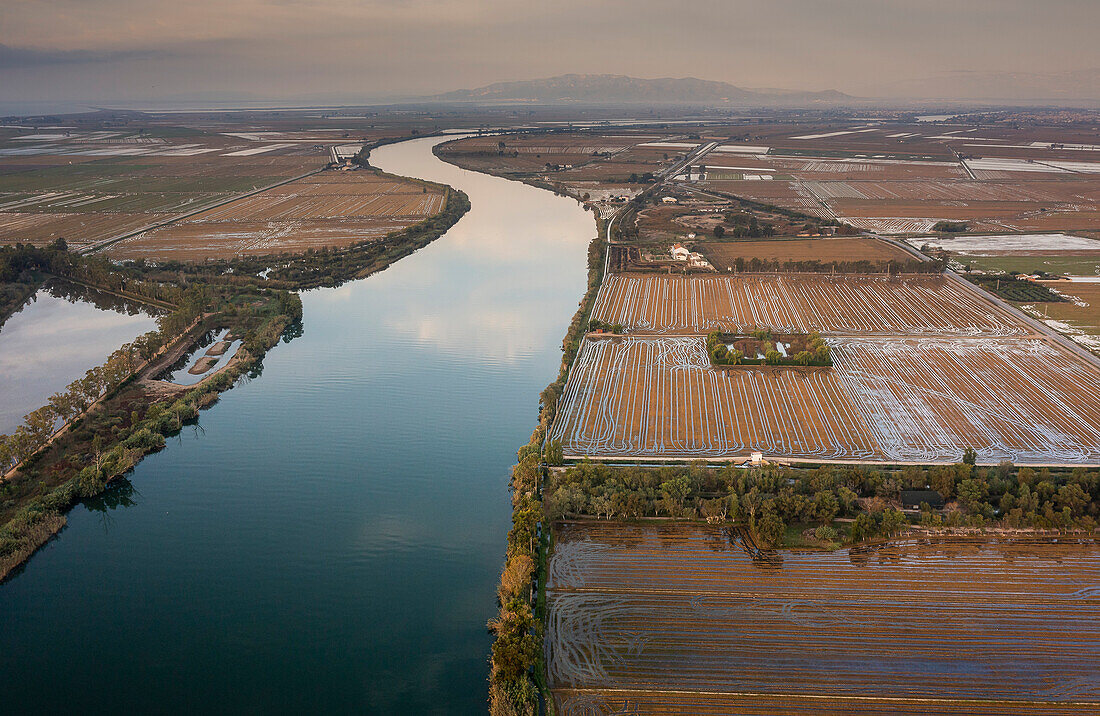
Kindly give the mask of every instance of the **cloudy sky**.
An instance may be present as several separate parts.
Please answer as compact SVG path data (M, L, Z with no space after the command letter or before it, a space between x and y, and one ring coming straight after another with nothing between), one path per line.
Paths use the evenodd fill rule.
M642 77L693 76L752 88L835 89L861 96L956 96L974 92L1051 92L1054 96L1095 98L1100 57L1100 2L1094 0L871 0L483 0L1 0L0 5L0 101L80 100L107 103L162 99L241 98L346 102L428 94L500 81L537 78L566 73L616 73Z

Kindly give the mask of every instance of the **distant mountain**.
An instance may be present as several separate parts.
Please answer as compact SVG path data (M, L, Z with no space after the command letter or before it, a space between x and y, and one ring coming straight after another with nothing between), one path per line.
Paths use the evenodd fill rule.
M790 104L824 102L841 102L853 98L834 90L819 92L802 92L779 90L751 91L724 82L685 78L642 79L619 75L568 74L552 78L498 83L479 88L453 91L429 98L436 101L461 102L521 102L560 103L621 103Z

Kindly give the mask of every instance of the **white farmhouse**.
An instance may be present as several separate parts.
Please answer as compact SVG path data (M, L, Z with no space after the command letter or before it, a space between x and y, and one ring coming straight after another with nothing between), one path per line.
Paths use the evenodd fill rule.
M677 243L671 247L670 252L673 259L677 261L688 261L690 257L691 252L681 244Z

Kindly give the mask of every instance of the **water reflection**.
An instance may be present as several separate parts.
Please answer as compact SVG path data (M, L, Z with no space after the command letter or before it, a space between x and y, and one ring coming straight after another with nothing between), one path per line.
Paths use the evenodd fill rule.
M209 710L212 702L226 712L382 713L485 713L489 637L484 626L493 613L511 515L507 485L509 468L536 422L538 394L559 372L561 339L585 287L585 254L595 223L575 203L536 189L447 167L433 158L428 139L384 147L371 160L391 172L446 181L469 192L474 207L447 235L374 277L304 294L304 334L266 354L262 379L242 382L199 418L204 434L188 430L139 465L129 479L143 493L136 507L110 510L110 530L105 531L98 513L77 507L63 536L33 558L28 568L0 588L0 673L21 687L5 694L4 711L58 711L95 690L96 709L186 713Z
M45 404L50 396L101 363L118 347L155 327L155 318L141 304L63 281L50 280L36 293L32 301L4 322L0 335L0 433L8 433L20 424L25 414Z

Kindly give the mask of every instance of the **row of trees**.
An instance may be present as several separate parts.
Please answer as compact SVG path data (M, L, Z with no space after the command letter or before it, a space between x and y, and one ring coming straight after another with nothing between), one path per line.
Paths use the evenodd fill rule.
M564 388L570 366L580 345L603 274L605 244L598 233L589 244L587 290L563 340L563 358L558 378L540 393L539 423L529 442L519 450L510 483L513 509L513 526L508 535L508 550L498 592L499 612L487 625L495 637L492 648L489 697L490 713L496 716L535 716L539 711L539 690L535 683L545 675L542 660L543 629L541 619L543 613L532 607L539 604L533 583L545 565L542 525L543 515L541 458L552 464L561 464L563 457L560 441L548 441L544 457L540 447L553 421L558 401Z
M616 467L586 462L551 477L546 489L545 508L552 520L575 514L607 519L636 519L649 516L743 522L767 545L780 544L787 523L826 524L839 517L855 518L848 532L852 542L893 534L910 524L897 508L901 489L934 489L949 502L946 510L938 514L926 506L920 520L930 526L1001 526L1052 529L1095 529L1100 518L1100 471L1081 469L1057 472L1005 465L994 468L978 468L968 463L935 467L889 470L867 467L827 466L816 469L744 469L732 466L716 469L701 465L656 468Z
M795 261L791 260L781 261L756 257L746 258L737 256L730 267L737 272L780 272L823 273L853 273L857 274L874 273L886 273L893 275L908 273L936 274L942 273L946 265L945 261L922 261L917 259L902 261L888 261L884 262L864 260L850 261L825 261L813 260Z
M46 247L18 243L13 245L0 246L0 283L28 281L36 274L50 274L93 285L102 289L137 296L161 303L174 305L184 302L185 286L162 281L152 281L144 279L139 270L118 268L103 256L83 256L69 252L65 239L58 239Z
M23 423L11 435L0 435L0 473L7 472L12 466L29 458L46 445L58 426L82 414L100 397L113 391L132 376L142 362L150 360L168 344L193 324L201 314L203 304L189 301L185 307L159 317L157 330L151 331L122 346L110 355L102 365L89 369L83 377L72 382L66 389L50 396L49 403L25 415Z

